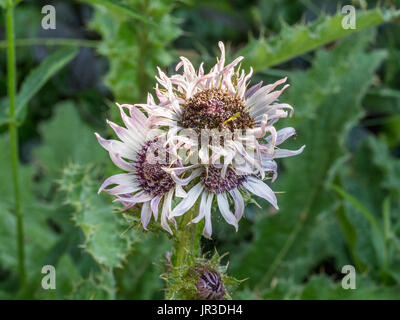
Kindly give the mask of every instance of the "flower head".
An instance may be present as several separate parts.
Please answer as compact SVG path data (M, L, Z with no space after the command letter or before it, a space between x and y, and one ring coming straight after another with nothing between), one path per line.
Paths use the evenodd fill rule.
M162 202L161 215L161 226L170 233L173 233L168 223L168 217L171 211L171 205L174 196L185 196L185 192L171 177L164 169L170 162L170 154L168 149L162 141L161 136L157 136L152 130L154 125L139 109L130 105L119 105L122 119L126 128L117 125L109 120L108 123L121 140L106 140L96 133L96 137L103 148L107 150L114 164L127 173L113 175L104 181L98 192L104 191L112 195L128 209L138 204L142 203L141 218L142 225L146 229L152 215L157 221L160 202ZM129 116L125 113L124 109L129 110Z
M212 234L211 211L214 202L225 220L237 230L239 221L244 213L245 199L255 196L265 199L277 210L278 206L275 194L264 180L269 177L272 182L277 178L277 165L274 159L297 155L303 151L304 146L296 150L279 149L279 145L295 134L294 128L288 127L277 131L274 126L277 121L293 114L293 107L285 103L277 103L277 99L288 86L285 78L264 86L262 82L248 88L253 69L247 74L236 66L244 57L239 57L225 66L225 46L219 41L221 56L209 73L205 73L202 63L197 72L189 60L183 57L175 69L182 72L169 77L158 68L158 84L155 90L158 103L150 93L145 104L119 106L126 129L111 122L109 123L121 141L103 139L96 134L101 145L108 151L113 162L120 168L129 172L109 177L99 189L114 195L127 209L142 202L141 216L142 224L146 228L152 216L157 220L158 208L162 204L161 225L172 234L169 221L175 224L175 218L184 214L199 200L199 213L190 223L197 223L205 219L203 235L210 238ZM172 209L174 197L184 198ZM128 108L130 117L123 110ZM158 134L150 134L155 130Z

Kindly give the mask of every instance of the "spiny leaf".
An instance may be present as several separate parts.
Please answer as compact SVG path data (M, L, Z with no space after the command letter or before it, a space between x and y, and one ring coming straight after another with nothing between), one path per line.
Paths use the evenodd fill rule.
M109 71L105 78L106 85L113 91L118 103L134 103L146 98L146 92L154 89L154 78L157 66L165 67L173 63L173 57L168 47L171 42L179 36L180 31L177 25L177 20L170 14L174 7L174 3L167 0L153 0L150 5L144 0L128 0L124 2L132 8L143 10L142 14L151 18L155 24L143 24L131 19L124 19L121 15L113 16L96 7L90 27L102 35L102 41L98 48L99 53L107 57L110 65Z
M71 164L63 170L63 178L59 181L60 189L66 193L66 203L73 207L72 217L74 221L82 230L86 239L83 245L84 249L93 256L98 263L110 268L121 266L131 248L133 241L133 230L125 231L130 227L121 214L116 212L113 206L104 202L97 192L99 182L94 177L93 168L86 166L82 166L75 164Z
M130 6L118 2L114 0L79 0L77 1L85 2L90 4L101 5L109 9L121 14L127 15L135 19L148 23L155 23L151 21L145 16L145 15L139 12Z
M341 38L370 27L376 26L400 16L400 11L394 11L385 9L375 8L376 9L365 11L357 10L356 21L356 29L343 29L342 24L343 15L339 12L333 16L326 16L322 15L318 20L308 25L284 26L280 34L274 37L255 39L250 39L249 43L238 53L246 58L243 62L244 67L253 67L254 71L259 71L263 69L277 65L297 56Z

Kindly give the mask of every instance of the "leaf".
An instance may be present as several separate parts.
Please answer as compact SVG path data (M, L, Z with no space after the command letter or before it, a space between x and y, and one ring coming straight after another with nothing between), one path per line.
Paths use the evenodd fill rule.
M356 37L350 37L330 51L322 50L318 51L312 68L308 71L290 79L292 91L288 102L298 108L305 108L311 112L304 114L304 118L296 127L298 134L296 146L305 144L306 148L301 156L284 160L286 171L274 189L286 191L283 195L279 196L280 210L276 215L264 215L260 209L259 216L255 223L254 241L242 248L243 254L231 260L244 262L234 264L235 276L239 278L250 276L248 286L256 286L260 290L264 290L274 278L282 276L293 278L296 283L302 281L312 268L326 256L323 249L310 251L310 246L319 245L310 239L311 231L318 228L323 216L331 213L336 206L335 200L326 188L337 173L340 164L346 156L343 144L350 127L361 117L360 101L370 83L375 70L385 56L383 52L364 53L365 47L374 35L362 33ZM263 206L269 207L264 201Z
M16 99L16 107L15 116L17 121L21 121L26 110L25 109L29 102L35 95L44 86L46 82L66 65L79 53L77 48L71 47L73 48L67 48L61 49L50 55L36 68L30 71L29 75L24 80ZM6 98L0 101L0 126L8 123L9 121L8 99Z
M73 162L79 164L84 164L95 163L99 166L108 156L99 145L94 135L93 130L86 125L80 118L71 101L66 101L58 104L54 107L55 113L53 118L49 121L40 125L39 129L42 139L42 144L33 151L33 156L34 162L42 174L42 178L40 181L40 193L47 193L51 185L61 176L62 170L68 163Z
M154 22L150 20L143 14L139 12L130 6L126 5L125 5L114 0L77 0L79 1L88 3L94 5L101 5L120 14L128 15L129 16L140 21L153 24Z
M40 273L41 269L44 264L47 251L55 242L56 238L56 233L49 227L48 221L52 207L37 201L34 196L32 190L34 171L31 167L20 165L19 170L21 202L21 212L23 217L25 253L25 265L28 276L40 277ZM0 201L0 267L10 271L12 274L18 270L17 237L16 217L13 212L14 202L12 183L8 136L3 134L0 138L0 168L0 192L1 196Z
M17 120L20 114L21 115L28 103L31 98L43 87L45 83L76 56L78 52L78 48L70 47L61 49L60 49L46 58L39 66L31 71L22 84L21 88L17 96L16 103L16 114Z
M104 300L115 299L115 280L112 271L104 269L101 272L95 275L90 275L90 277L86 279L83 279L74 285L73 293L69 296L70 299L79 300Z
M157 66L168 67L173 61L170 45L181 33L177 25L178 21L170 14L176 5L168 0L153 0L150 6L145 0L127 0L126 3L132 8L143 10L142 14L153 20L155 24L145 24L129 19L125 19L119 15L113 15L96 7L90 27L102 35L102 41L98 48L98 52L108 58L110 67L105 79L105 83L113 92L116 100L120 103L134 103L146 98L146 93L154 88L154 78ZM117 120L117 109L115 109L115 116Z
M66 193L66 203L73 208L72 217L75 224L81 228L85 236L85 243L81 246L100 264L109 268L120 267L125 259L130 250L133 243L133 230L129 230L129 226L127 222L120 213L115 212L115 208L111 205L103 201L101 197L96 193L100 183L94 177L93 167L87 166L83 166L76 164L69 164L63 171L63 176L59 182L60 190Z
M171 247L171 243L163 233L156 234L152 233L147 233L141 237L140 242L135 243L132 251L122 269L115 270L115 278L119 289L117 295L118 299L163 299L164 295L163 288L165 284L160 275L165 267L165 255Z
M372 299L375 300L397 300L400 295L400 286L390 287L386 287L375 283L369 279L363 276L356 276L356 289L353 290L349 289L343 289L340 283L335 283L325 275L319 275L311 278L309 282L302 289L298 297L300 299L309 299L332 300L349 300L347 299L368 300Z
M356 23L356 29L343 29L342 24L343 14L337 13L333 16L328 16L322 15L314 22L308 25L284 26L279 35L274 37L255 39L250 39L249 43L238 53L246 58L243 62L243 67L248 67L252 66L256 72L282 63L290 59L300 55L336 40L367 28L372 27L391 20L399 16L400 12L386 9L374 8L376 9L364 11L357 10Z

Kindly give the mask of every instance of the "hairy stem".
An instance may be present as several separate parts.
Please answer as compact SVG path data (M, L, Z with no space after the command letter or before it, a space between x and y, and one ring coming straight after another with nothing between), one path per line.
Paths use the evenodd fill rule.
M189 259L200 256L200 236L197 229L198 224L188 224L195 216L197 206L193 206L191 210L184 214L181 220L180 219L178 230L176 234L175 241L175 253L173 257L173 261L174 267L178 268L186 264Z
M9 108L9 115L10 119L9 123L10 143L11 163L14 197L14 210L17 220L17 236L18 258L18 268L20 279L21 288L25 283L24 244L23 224L20 201L19 179L18 168L19 164L18 143L18 133L15 116L16 94L16 69L15 54L14 31L14 5L12 0L8 0L7 3L6 13L7 47L7 78L8 86Z
M172 266L171 275L172 277L179 278L182 271L192 266L196 263L196 259L201 256L201 246L200 248L201 231L202 223L197 223L189 224L191 220L195 217L199 207L196 204L192 209L184 214L179 221L179 224L174 236L174 252L171 261ZM171 286L171 282L167 281L167 286L166 297L168 300L173 299L184 299L189 297L182 296L182 291L178 298L177 293Z

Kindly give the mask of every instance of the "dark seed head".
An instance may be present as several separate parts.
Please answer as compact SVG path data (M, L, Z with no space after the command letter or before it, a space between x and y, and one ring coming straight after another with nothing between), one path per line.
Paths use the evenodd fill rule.
M221 193L229 191L242 185L242 183L246 181L247 177L246 175L237 175L234 170L228 167L224 178L221 174L221 169L214 166L209 166L207 171L206 169L201 179L204 186L207 191L214 193Z
M224 287L223 282L219 273L212 270L202 272L199 277L199 278L196 284L197 289L199 298L207 300L222 300L225 291Z
M167 165L169 156L162 143L156 139L155 139L146 143L139 152L136 163L136 174L137 174L139 183L143 190L152 195L155 196L164 194L170 190L175 186L175 183L168 173L167 173L161 168Z
M186 102L179 125L185 128L202 129L220 129L218 130L229 129L232 131L236 129L244 129L253 128L254 124L254 119L251 118L247 111L245 111L245 106L243 101L237 97L216 88L212 88L199 92L189 99Z

